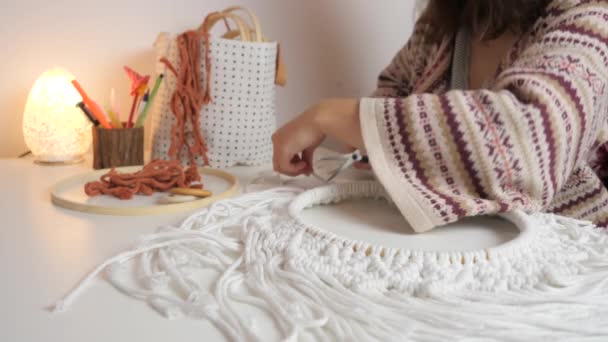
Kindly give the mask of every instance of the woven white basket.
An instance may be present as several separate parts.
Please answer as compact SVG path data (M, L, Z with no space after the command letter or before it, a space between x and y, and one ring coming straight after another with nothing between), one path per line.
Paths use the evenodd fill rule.
M276 127L275 111L275 81L277 64L278 44L274 42L265 42L255 15L249 12L254 24L250 34L254 33L255 38L248 38L244 32L234 31L226 33L226 37L241 36L241 40L212 37L209 41L209 56L211 63L211 90L212 102L204 106L200 112L200 130L207 143L210 166L217 168L225 168L240 164L254 166L269 164L272 159L272 149L271 136ZM171 130L176 121L170 106L171 98L176 88L176 77L160 62L156 72L165 74L165 81L159 90L158 99L153 109L153 159L169 159L169 150L171 143ZM165 57L179 71L180 65L176 36L164 33L158 36L156 44L158 59ZM201 66L203 81L205 83L205 44L201 44ZM186 165L189 161L188 154L180 151L181 160ZM201 156L195 158L199 165L205 164Z

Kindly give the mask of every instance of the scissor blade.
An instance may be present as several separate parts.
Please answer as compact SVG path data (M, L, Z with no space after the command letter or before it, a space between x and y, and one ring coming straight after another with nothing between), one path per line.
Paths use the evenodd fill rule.
M328 180L318 175L317 173L313 172L312 175L318 180L324 183L328 183Z
M352 160L348 159L349 160L345 160L343 164L337 169L327 181L327 182L331 182L334 179L343 171L349 167L353 164Z
M341 156L334 156L330 157L324 157L317 160L319 161L337 161L346 159L345 157Z

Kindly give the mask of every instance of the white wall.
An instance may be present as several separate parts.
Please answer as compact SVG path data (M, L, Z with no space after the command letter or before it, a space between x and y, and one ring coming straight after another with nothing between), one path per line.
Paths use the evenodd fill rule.
M63 66L72 72L94 98L104 106L108 101L110 87L116 87L123 113L130 103L128 93L129 84L121 65L129 65L143 73L152 73L155 65L154 52L151 45L159 31L180 32L197 26L207 13L237 3L220 0L112 0L98 1L76 0L1 0L0 5L0 37L3 52L0 66L0 157L13 157L26 150L21 131L22 115L29 89L42 70L54 66ZM377 74L406 40L412 28L414 0L303 0L299 1L277 0L241 0L240 4L250 7L258 13L265 28L266 36L281 41L288 69L289 85L278 91L278 107L279 123L284 122L321 98L335 96L361 96L372 90Z

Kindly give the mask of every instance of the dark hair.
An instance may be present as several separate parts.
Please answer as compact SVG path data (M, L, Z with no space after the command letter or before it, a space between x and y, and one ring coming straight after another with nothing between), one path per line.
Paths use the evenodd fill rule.
M496 38L509 31L516 34L526 33L539 18L552 0L430 0L420 19L421 23L427 24L428 39L439 41L445 37L454 34L460 25L466 25L473 32L481 33L483 40L490 40Z

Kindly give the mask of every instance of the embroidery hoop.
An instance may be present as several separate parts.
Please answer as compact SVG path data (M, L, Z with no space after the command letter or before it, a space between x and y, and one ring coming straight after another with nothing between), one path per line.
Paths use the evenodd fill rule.
M219 179L227 184L227 189L208 198L179 203L157 204L152 205L148 204L129 207L104 204L88 203L85 201L77 200L66 195L73 191L74 188L82 189L85 183L91 181L98 180L100 176L107 173L109 169L94 171L71 177L61 181L51 188L51 199L52 203L59 207L70 210L88 213L103 215L138 216L168 214L200 209L220 200L232 197L239 191L239 181L235 176L227 172L221 170L206 168L199 168L199 172L203 178L203 184L207 176ZM117 171L127 173L135 172L141 170L141 166L115 168Z
M332 240L347 243L353 243L357 246L362 246L371 252L378 250L382 254L404 252L405 249L373 245L366 242L349 239L311 224L304 221L301 215L303 210L320 205L336 204L349 199L361 199L365 198L380 199L392 203L391 199L385 190L378 182L368 182L344 183L329 185L305 191L297 196L289 206L288 211L289 215L307 231L317 236L322 236ZM482 256L486 259L491 256L509 249L517 248L522 244L527 244L535 238L534 221L523 212L515 211L498 216L513 224L520 232L516 237L498 245L486 248L469 251L437 252L433 251L418 251L428 255L439 255L443 253L453 254L458 253L465 253L477 256Z

